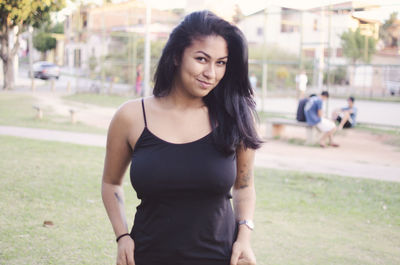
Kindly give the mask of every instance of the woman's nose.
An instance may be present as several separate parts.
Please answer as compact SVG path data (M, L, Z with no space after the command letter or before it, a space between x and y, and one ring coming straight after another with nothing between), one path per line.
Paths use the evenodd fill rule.
M216 74L215 70L216 70L214 65L210 63L211 64L207 64L207 65L203 72L203 75L209 79L211 79L215 78Z

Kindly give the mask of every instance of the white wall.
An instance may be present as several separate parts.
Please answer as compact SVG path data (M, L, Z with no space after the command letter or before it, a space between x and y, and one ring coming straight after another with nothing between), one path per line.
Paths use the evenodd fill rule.
M270 7L268 12L272 13L267 16L267 21L266 25L267 29L267 44L271 45L276 45L294 54L299 54L301 37L299 32L281 32L281 7ZM302 17L303 21L303 48L312 48L316 50L316 55L318 55L318 51L322 47L320 43L324 41L324 48L328 48L329 33L328 29L329 23L329 16L326 15L322 17L320 14L304 12ZM354 22L349 14L336 14L331 16L331 22L330 41L333 54L332 53L331 63L345 63L346 59L336 57L336 50L341 47L341 41L340 36L343 32L348 30L352 26ZM260 13L249 16L239 22L238 26L244 33L249 43L263 44L263 35L257 35L257 28L264 28L264 13L260 12ZM314 31L314 20L317 20L318 29ZM321 30L325 23L325 30L323 33Z

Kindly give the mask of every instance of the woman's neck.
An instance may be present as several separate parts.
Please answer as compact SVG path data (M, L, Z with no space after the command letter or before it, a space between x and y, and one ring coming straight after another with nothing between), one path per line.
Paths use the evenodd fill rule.
M205 104L203 100L203 98L190 96L181 89L179 89L175 86L176 87L172 87L170 93L166 96L162 98L162 99L167 107L171 107L181 109L181 110L188 109L192 109L201 108L205 106Z

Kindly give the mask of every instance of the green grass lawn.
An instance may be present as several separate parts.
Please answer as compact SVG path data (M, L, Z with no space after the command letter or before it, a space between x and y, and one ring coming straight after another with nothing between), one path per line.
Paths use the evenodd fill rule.
M116 246L112 229L102 203L100 192L101 177L105 150L101 148L0 136L0 198L0 264L14 265L27 264L115 264ZM400 183L392 183L333 176L274 170L256 169L257 204L255 220L256 228L253 237L253 245L259 265L274 264L400 264ZM131 225L138 200L126 176L124 183L126 199L128 222ZM45 220L53 221L54 227L42 227Z
M34 97L24 94L18 94L0 93L0 125L17 126L48 129L70 131L90 133L96 133L105 134L107 130L89 126L79 122L75 124L71 124L69 116L61 116L52 114L52 110L48 108L43 110L43 119L41 120L36 119L36 111L33 107L36 103Z
M128 100L132 99L132 97L116 95L101 94L85 93L76 93L78 94L67 95L69 96L64 96L63 99L85 103L91 104L103 107L112 107L116 108Z

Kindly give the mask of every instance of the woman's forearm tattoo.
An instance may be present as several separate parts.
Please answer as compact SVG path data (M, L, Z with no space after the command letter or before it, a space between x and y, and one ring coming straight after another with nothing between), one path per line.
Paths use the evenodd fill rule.
M117 192L114 192L114 194L116 198L121 205L125 205L124 204L122 199Z
M128 225L127 224L125 215L124 210L123 208L124 204L123 200L117 192L114 192L114 194L117 200L122 207L121 210L121 215L125 228L128 229Z
M246 170L240 170L238 182L238 185L239 189L243 189L248 187L249 185L251 171L250 170L244 171Z

